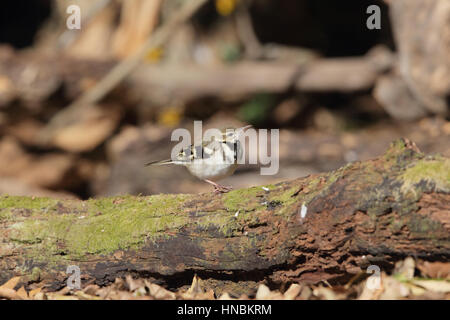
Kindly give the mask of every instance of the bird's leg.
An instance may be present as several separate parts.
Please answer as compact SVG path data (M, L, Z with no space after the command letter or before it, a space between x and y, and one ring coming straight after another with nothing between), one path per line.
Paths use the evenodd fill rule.
M226 193L232 190L232 187L224 186L223 186L212 181L207 179L204 180L204 181L214 186L214 192L218 194L219 193Z

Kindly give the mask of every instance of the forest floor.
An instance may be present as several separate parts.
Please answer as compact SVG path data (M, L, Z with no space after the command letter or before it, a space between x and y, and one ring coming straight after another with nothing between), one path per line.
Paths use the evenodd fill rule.
M130 274L124 278L116 278L115 282L109 285L100 287L94 284L83 284L81 290L71 289L67 286L57 292L51 292L42 287L40 283L35 283L30 287L34 289L27 290L23 287L17 288L21 277L15 277L0 286L0 299L47 300L185 300L237 300L334 300L352 299L363 300L378 300L419 299L423 300L450 299L450 263L438 262L417 261L409 257L402 261L399 261L391 274L387 274L378 270L372 272L358 274L345 284L332 286L326 281L313 286L294 283L284 288L272 289L264 283L259 284L257 291L250 295L237 296L226 291L219 294L213 289L208 288L208 283L195 275L191 286L186 286L175 291L171 291L145 278L133 278Z

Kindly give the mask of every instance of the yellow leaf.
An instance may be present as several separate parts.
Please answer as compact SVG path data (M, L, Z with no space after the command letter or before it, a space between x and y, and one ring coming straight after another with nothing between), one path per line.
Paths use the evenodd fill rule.
M237 0L216 0L215 3L217 12L223 16L227 16L232 13L235 9L237 4Z
M34 298L37 293L41 292L41 288L37 288L35 289L34 289L29 292L29 296L30 298Z
M158 116L158 123L169 127L173 127L178 125L180 123L182 115L182 109L178 107L168 107L168 108L162 111Z
M158 48L151 49L147 54L145 58L146 63L147 62L154 63L160 61L163 56L164 52L165 51L161 48L157 47Z
M26 290L25 291L24 286L23 286L17 291L17 295L21 297L21 298L26 300L27 298L28 300L28 294Z
M19 277L14 277L9 280L1 286L0 286L1 288L14 289L14 288L20 280L22 278L18 276Z

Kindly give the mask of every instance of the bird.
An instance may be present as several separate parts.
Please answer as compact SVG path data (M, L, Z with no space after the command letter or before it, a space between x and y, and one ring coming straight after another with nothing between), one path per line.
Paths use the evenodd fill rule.
M176 159L168 159L146 163L145 166L174 165L184 165L192 175L212 185L215 193L226 193L232 190L232 187L220 185L217 181L232 175L238 167L238 160L243 156L243 148L239 139L246 130L252 127L252 125L248 125L243 127L235 129L227 129L221 132L222 134L221 138L217 140L213 139L209 141L202 141L201 145L191 145L177 153Z

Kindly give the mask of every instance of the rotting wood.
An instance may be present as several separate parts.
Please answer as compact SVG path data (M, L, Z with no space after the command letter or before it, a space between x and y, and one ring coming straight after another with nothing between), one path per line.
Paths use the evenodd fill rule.
M147 197L125 196L84 201L0 196L0 284L15 275L24 275L24 283L43 280L53 288L63 287L68 276L65 272L68 265L76 265L80 267L84 284L90 281L102 285L128 273L151 277L171 287L178 287L189 283L194 273L205 279L247 288L261 281L268 281L279 284L293 282L342 281L374 264L385 270L392 268L394 262L407 256L412 256L432 261L447 261L450 257L450 159L439 156L425 156L412 143L404 139L394 142L384 155L371 161L351 163L335 171L306 177L273 185L237 190L219 196L212 193L181 195L159 195ZM301 206L307 207L306 215L302 219Z

